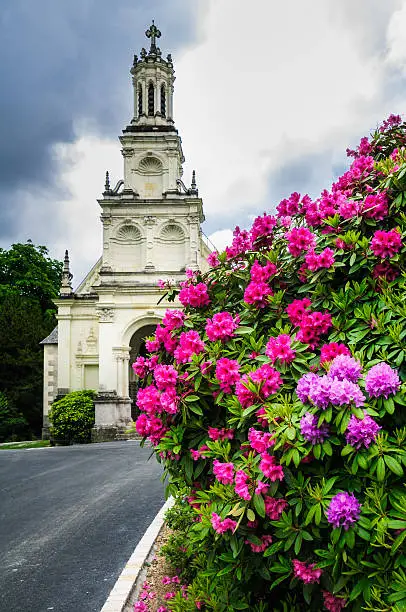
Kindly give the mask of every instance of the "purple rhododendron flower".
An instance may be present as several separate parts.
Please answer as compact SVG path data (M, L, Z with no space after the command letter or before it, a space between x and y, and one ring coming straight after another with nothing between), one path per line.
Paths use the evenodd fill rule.
M360 516L361 506L354 494L346 492L341 492L334 496L331 501L327 513L328 522L336 528L343 526L345 530L346 530L358 520Z
M328 425L324 423L319 427L317 427L318 420L317 416L307 412L302 418L300 422L300 426L301 432L305 440L313 444L321 443L328 437L329 431Z
M375 397L383 396L387 399L390 394L396 394L401 384L397 371L391 368L388 364L382 362L377 364L370 369L365 378L365 386L366 390L370 396Z
M344 405L352 403L357 407L364 405L365 397L358 385L346 379L342 380L334 378L331 382L329 395L331 403L334 405Z
M330 401L330 392L332 381L327 375L324 375L315 379L312 383L310 391L309 396L313 403L318 407L324 409L326 408Z
M329 378L336 378L340 380L344 380L345 379L350 381L356 383L360 377L362 367L359 361L350 356L346 355L339 355L334 358L331 364L328 374Z
M296 393L298 397L302 403L309 403L309 396L312 384L318 380L317 375L311 372L304 375L299 379L296 389Z
M375 441L376 435L381 428L370 416L365 413L364 419L359 419L354 415L352 415L348 424L346 432L346 437L347 443L358 449L363 445L368 448L371 443Z

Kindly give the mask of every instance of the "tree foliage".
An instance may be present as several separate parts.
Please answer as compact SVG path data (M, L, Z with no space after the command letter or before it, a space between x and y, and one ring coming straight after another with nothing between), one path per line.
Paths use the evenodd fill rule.
M3 426L1 435L4 440L12 435L22 437L26 437L40 434L42 423L43 373L43 348L39 343L51 332L56 323L54 306L52 300L57 297L61 278L62 263L47 256L47 249L42 246L36 246L29 242L25 244L15 244L8 250L0 249L0 389L8 399L11 406L25 423L25 428L20 426L17 433L12 426L7 434L7 428Z

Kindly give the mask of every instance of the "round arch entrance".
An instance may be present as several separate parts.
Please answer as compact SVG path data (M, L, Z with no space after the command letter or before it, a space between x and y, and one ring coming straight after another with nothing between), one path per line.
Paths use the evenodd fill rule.
M132 368L132 365L138 356L146 356L147 353L145 345L145 339L155 333L156 324L145 325L133 333L129 343L130 349L129 372L129 395L131 399L131 416L134 421L138 417L139 412L136 406L136 400L139 384L139 379L134 372Z

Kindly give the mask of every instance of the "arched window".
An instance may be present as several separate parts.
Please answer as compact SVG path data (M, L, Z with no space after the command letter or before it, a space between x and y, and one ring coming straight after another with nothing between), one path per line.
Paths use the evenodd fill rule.
M166 117L166 94L165 85L162 85L161 88L161 113L162 117Z
M153 117L154 113L154 98L155 96L154 87L152 83L150 83L148 87L148 115Z
M139 84L138 89L138 115L141 116L143 112L143 101L142 88L141 84Z

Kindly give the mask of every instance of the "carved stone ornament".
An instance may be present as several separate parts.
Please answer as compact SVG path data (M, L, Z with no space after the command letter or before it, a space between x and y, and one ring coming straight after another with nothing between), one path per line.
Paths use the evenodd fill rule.
M156 224L157 222L157 218L154 216L145 216L144 219L144 225L148 226L152 226Z
M114 311L112 308L104 307L99 307L101 308L97 308L97 310L99 317L99 321L102 323L110 323L114 321L115 315Z

